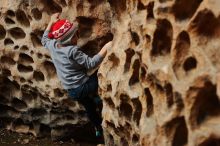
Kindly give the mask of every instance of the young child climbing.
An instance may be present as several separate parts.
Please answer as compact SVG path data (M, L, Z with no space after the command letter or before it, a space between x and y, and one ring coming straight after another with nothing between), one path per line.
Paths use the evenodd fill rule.
M57 73L58 77L62 84L64 89L66 89L70 98L77 101L84 106L89 119L94 124L97 138L102 136L102 129L101 122L102 124L102 119L100 115L96 110L97 106L102 105L102 101L98 95L98 83L97 72L96 72L90 76L87 75L87 71L95 68L100 65L103 59L106 55L108 49L111 47L112 43L111 41L104 45L104 46L95 56L91 57L83 53L77 45L77 41L79 37L78 30L78 23L76 22L71 23L71 22L65 19L59 20L59 13L57 13L52 15L49 23L45 31L41 40L42 43L45 48L48 48Z

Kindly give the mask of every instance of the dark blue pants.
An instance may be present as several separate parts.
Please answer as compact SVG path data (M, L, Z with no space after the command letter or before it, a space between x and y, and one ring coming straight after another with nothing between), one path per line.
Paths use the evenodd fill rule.
M91 75L88 81L82 85L78 87L73 89L69 89L68 92L69 97L74 100L78 101L79 103L83 105L90 120L94 125L94 126L99 127L101 126L102 120L100 113L98 113L96 109L97 109L98 105L100 107L102 106L102 102L98 94L98 82L97 73L93 73L95 74Z

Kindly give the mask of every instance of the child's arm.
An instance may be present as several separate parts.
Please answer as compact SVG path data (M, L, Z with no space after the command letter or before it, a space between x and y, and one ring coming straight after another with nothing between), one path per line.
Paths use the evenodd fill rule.
M93 69L92 70L98 66L99 65L100 65L105 56L107 52L107 50L109 50L112 46L112 42L110 42L105 45L104 46L100 51L100 52L92 57L90 57L77 48L70 49L68 53L68 55L70 60L74 60L79 64L83 66L88 70L89 70Z
M103 46L103 47L98 54L104 58L106 56L107 52L108 49L109 51L112 47L112 41L111 41L107 43ZM100 65L99 65L93 69L89 69L87 72L88 77L89 76L92 75L95 71L99 69Z
M56 13L52 15L50 21L47 26L46 30L45 30L41 40L42 45L46 48L48 48L49 45L50 47L50 40L51 40L48 36L48 34L53 23L57 21L59 18L59 13Z

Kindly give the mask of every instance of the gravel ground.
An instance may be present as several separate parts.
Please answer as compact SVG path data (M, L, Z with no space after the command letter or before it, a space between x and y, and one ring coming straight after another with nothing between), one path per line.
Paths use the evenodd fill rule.
M68 141L60 141L54 142L50 140L52 139L46 138L36 138L33 136L29 134L21 134L10 131L4 129L0 129L0 146L96 146L96 144L81 143L77 143L72 139L71 139Z

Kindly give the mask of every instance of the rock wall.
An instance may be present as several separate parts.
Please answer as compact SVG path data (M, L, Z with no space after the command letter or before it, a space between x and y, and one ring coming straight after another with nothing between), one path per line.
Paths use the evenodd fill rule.
M81 106L68 99L57 78L55 69L53 65L48 51L40 43L40 38L53 12L62 12L61 17L73 20L77 18L80 24L80 37L79 44L86 53L93 55L109 40L113 37L113 47L108 53L99 70L100 95L102 96L104 105L102 113L105 138L106 145L133 146L155 146L159 145L168 146L216 146L220 145L220 108L219 97L216 92L217 84L216 75L219 71L220 64L218 60L220 44L220 2L216 0L161 0L157 1L151 0L107 0L78 0L74 1L68 0L7 0L3 0L1 8L0 37L1 50L0 54L1 66L1 92L0 96L1 120L8 129L20 132L30 132L37 136L40 135L65 136L71 126L73 131L78 127L88 122Z

